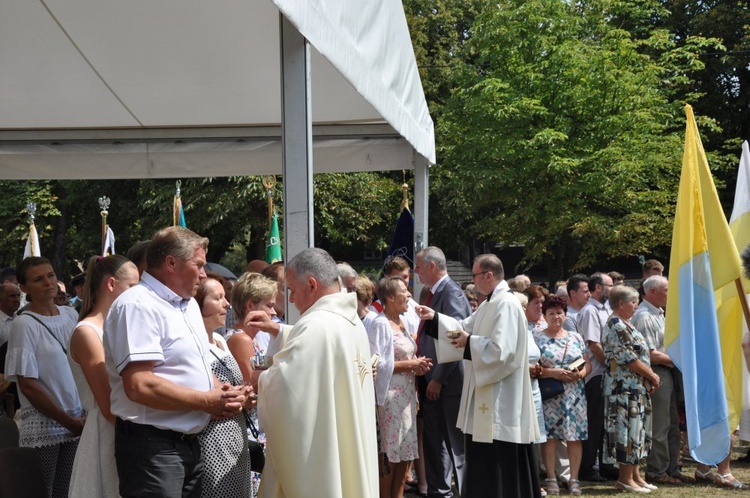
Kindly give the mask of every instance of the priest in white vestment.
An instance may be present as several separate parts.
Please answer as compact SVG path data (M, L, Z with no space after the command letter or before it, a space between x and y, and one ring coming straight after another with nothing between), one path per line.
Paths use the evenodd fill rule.
M368 338L357 312L356 294L339 293L337 265L328 253L320 249L311 248L301 252L290 261L286 269L286 282L290 292L290 300L302 314L298 322L285 334L281 350L274 355L272 366L260 375L258 398L259 419L267 437L266 461L261 481L260 496L264 498L307 498L312 496L330 498L378 498L378 472L375 415L375 398Z
M421 306L418 310L422 319L427 320L422 331L435 338L439 363L466 359L463 388L457 425L467 436L465 480L462 487L464 498L520 498L539 497L541 488L538 473L538 467L531 445L540 435L534 405L528 368L527 341L527 320L519 301L509 290L501 261L494 254L484 254L476 257L472 270L473 281L479 292L489 297L472 316L460 321Z

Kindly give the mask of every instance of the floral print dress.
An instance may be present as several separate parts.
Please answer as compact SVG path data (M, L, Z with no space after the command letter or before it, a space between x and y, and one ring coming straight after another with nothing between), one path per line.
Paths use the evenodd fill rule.
M383 406L378 407L381 441L382 445L381 449L386 455L389 462L394 463L415 460L418 456L417 435L416 424L417 398L415 380L415 373L408 371L393 373ZM401 361L414 358L416 353L416 344L409 333L393 330L394 361Z
M606 369L603 379L604 406L605 410L604 462L610 464L619 463L629 465L636 465L650 453L652 444L651 440L652 414L651 400L645 379L628 368L629 363L638 360L650 366L649 349L642 334L626 321L612 314L607 322L602 336Z
M564 390L562 394L543 401L543 407L547 438L556 440L575 441L586 440L588 436L588 429L587 408L584 381L580 380L572 382L563 382ZM572 362L581 358L586 351L585 343L582 337L574 332L567 332L567 338L550 338L542 331L535 334L534 338L541 352L540 364L546 368L567 368Z

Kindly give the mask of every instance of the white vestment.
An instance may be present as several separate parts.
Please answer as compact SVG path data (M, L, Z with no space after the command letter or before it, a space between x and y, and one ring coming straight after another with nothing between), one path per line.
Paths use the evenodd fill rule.
M449 330L462 329L471 334L468 344L471 352L471 361L466 361L463 388L457 425L465 434L471 434L473 442L490 443L494 440L522 444L532 443L538 439L540 432L535 411L528 367L527 319L519 301L510 292L506 282L502 281L495 289L490 300L482 303L475 313L460 322L446 315L438 314L438 337L436 347L439 353L439 362L456 361L455 354L449 355L450 340L445 336ZM463 349L458 349L459 353L463 356Z
M356 294L335 293L321 298L310 307L284 337L282 348L273 358L273 365L259 377L258 407L260 422L267 436L266 464L262 475L260 494L261 498L306 498L312 496L331 498L378 498L378 471L375 414L375 399L368 338L357 312Z

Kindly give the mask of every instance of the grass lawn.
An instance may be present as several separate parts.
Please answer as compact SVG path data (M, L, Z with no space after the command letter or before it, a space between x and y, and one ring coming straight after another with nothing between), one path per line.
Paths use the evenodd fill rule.
M713 497L750 496L750 490L736 490L721 488L707 484L685 484L678 486L659 485L659 489L647 495L638 493L627 493L614 488L614 482L596 483L581 482L583 496L593 498L619 496L646 496L676 498L681 497L711 498ZM744 445L736 447L732 457L731 469L734 476L743 483L750 484L750 463L734 461L738 458L747 454L748 446ZM686 464L683 468L683 473L692 476L695 470L695 464ZM570 496L563 487L560 496ZM405 496L411 498L417 496L408 492ZM642 470L642 475L646 473Z

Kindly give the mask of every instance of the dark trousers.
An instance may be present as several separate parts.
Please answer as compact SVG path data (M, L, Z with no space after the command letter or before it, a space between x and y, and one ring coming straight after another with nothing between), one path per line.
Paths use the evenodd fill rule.
M604 402L602 385L603 375L598 375L590 379L585 386L585 390L587 405L588 431L588 439L582 442L583 449L580 470L581 475L591 474L598 455L601 453L603 441L604 417Z
M122 498L139 497L155 497L175 498L200 497L204 469L199 441L195 435L186 435L173 431L159 429L152 426L132 423L118 418L115 425L115 453L117 469L120 482L119 489Z
M450 396L442 396L437 400L428 400L426 396L420 396L420 412L424 422L423 439L425 466L428 492L429 497L444 496L448 497L453 496L451 485L455 471L455 480L460 492L464 474L464 435L456 426L460 404L460 394Z
M472 440L470 435L466 435L466 468L465 477L462 493L462 498L539 498L541 487L538 474L538 465L533 451L532 444L521 444L499 441L494 441L490 443L479 443Z

